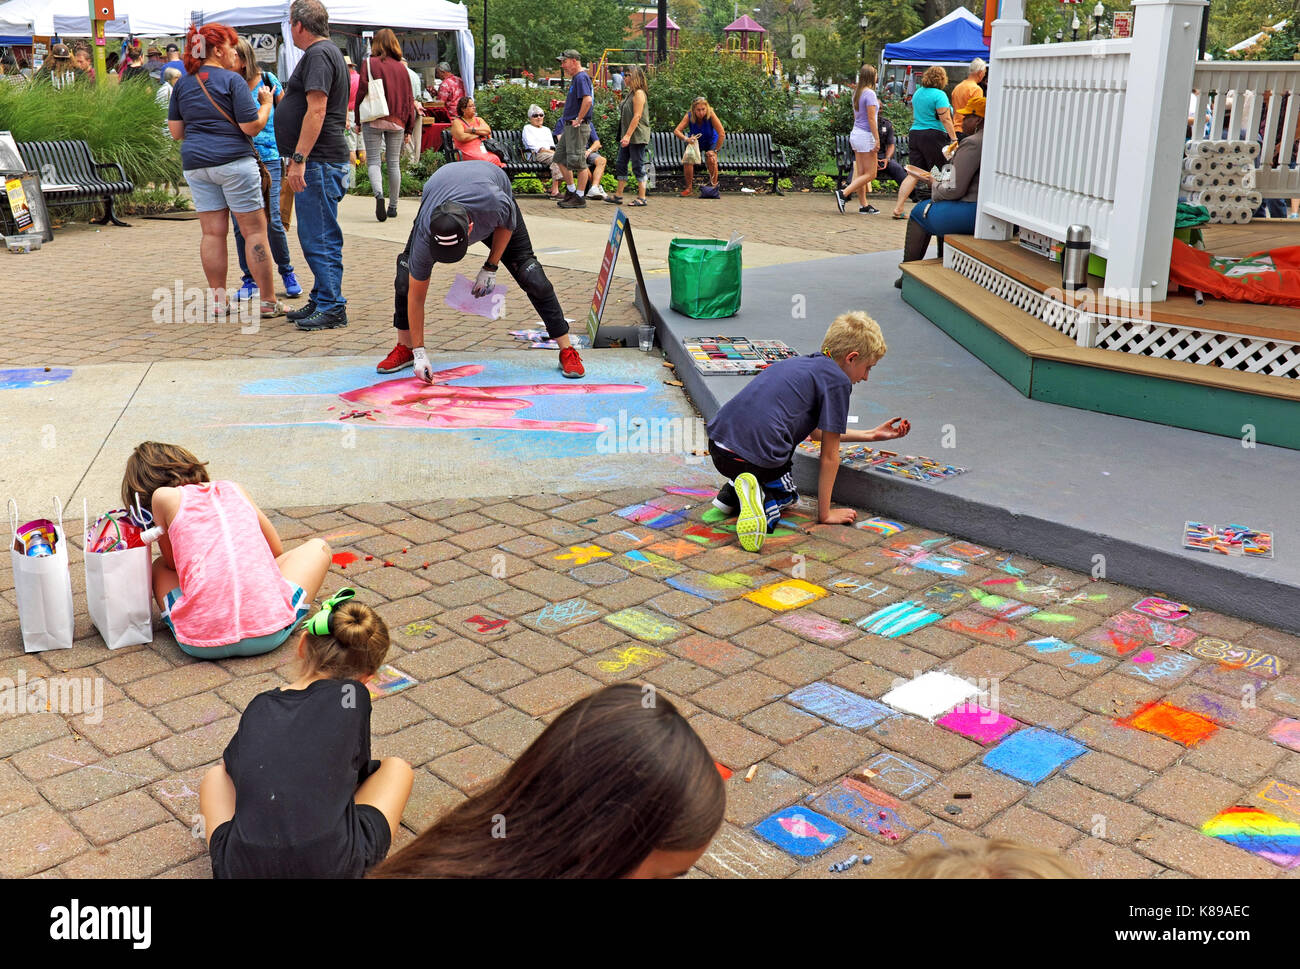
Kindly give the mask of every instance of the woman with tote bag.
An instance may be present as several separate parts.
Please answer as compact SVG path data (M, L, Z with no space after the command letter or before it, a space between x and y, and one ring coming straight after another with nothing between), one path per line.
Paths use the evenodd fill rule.
M387 27L376 32L369 56L363 61L357 95L355 121L361 129L370 182L376 202L376 219L381 222L397 215L397 201L401 191L400 157L404 141L410 142L416 123L415 103L408 72L402 60L402 50L394 32ZM383 151L387 152L389 204L385 210L381 155Z

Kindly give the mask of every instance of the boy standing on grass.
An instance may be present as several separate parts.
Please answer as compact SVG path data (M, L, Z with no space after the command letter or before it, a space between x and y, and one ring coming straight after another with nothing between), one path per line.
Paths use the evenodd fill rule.
M821 353L786 359L765 369L719 411L708 425L710 453L716 469L728 479L714 500L715 507L737 517L737 534L744 550L756 552L784 513L799 497L791 475L795 448L808 436L822 444L818 490L818 522L825 524L851 524L857 516L853 509L831 509L831 495L839 464L839 442L871 442L895 439L910 432L910 422L898 417L867 431L846 431L852 385L865 380L887 350L879 325L862 311L844 313L833 321L824 338Z

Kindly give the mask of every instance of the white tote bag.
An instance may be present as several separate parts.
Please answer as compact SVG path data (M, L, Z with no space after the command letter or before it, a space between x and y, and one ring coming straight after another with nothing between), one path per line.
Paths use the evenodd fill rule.
M61 502L55 497L56 547L52 555L33 557L26 555L17 539L18 521L18 506L12 498L8 503L11 526L11 560L23 642L26 653L73 647L74 621L73 603L66 535L63 528Z
M152 548L148 546L98 553L90 551L91 536L87 533L84 559L88 610L93 623L109 649L153 642L151 584ZM83 518L88 530L93 526L87 516L83 504Z
M373 78L371 66L371 59L367 58L366 62L367 74L367 92L359 107L359 115L363 123L377 120L388 116L390 112L386 99L383 80Z

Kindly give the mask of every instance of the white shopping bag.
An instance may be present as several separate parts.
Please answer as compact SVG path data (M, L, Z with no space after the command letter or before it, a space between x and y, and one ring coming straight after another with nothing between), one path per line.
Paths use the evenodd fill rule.
M26 555L18 538L19 520L17 502L10 498L8 505L11 528L11 560L23 642L26 653L73 647L74 622L73 603L66 535L63 528L61 503L56 496L54 503L56 512L55 525L56 542L53 554L36 557Z
M92 521L88 519L83 498L83 520L87 529L84 559L88 610L93 623L109 649L152 642L151 558L153 550L148 546L98 553L90 551Z

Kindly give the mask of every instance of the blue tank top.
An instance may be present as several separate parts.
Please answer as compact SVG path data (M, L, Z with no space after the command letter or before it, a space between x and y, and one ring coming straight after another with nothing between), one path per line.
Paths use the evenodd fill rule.
M701 151L712 150L717 141L717 133L710 116L706 116L702 123L697 124L692 115L688 123L688 130L690 135L700 135L698 146Z

